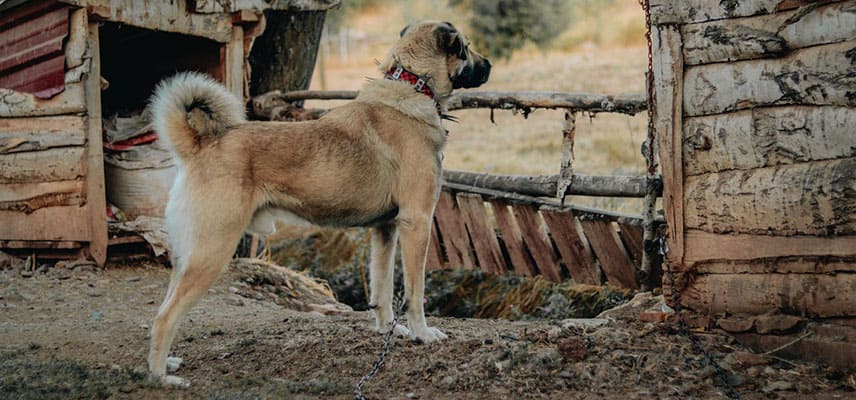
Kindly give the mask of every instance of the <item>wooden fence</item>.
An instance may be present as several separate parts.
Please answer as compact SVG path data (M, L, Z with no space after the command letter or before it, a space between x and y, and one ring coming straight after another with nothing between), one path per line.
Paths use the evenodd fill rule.
M632 115L647 109L643 94L613 96L556 92L467 92L453 95L447 102L448 110L480 108L511 109L527 114L534 108L564 109L562 160L558 175L542 176L517 176L484 174L462 171L445 171L443 189L436 208L427 264L428 269L457 268L477 268L490 273L513 273L524 276L540 275L557 282L568 279L587 284L607 284L639 290L658 280L658 268L646 269L642 259L658 257L643 241L646 229L653 231L660 220L644 220L641 215L630 215L584 207L564 204L565 195L625 197L644 197L647 204L661 194L661 181L640 176L591 176L574 174L572 166L576 113L581 112L610 112ZM290 115L285 110L293 110L291 103L311 99L354 99L358 91L302 91L283 93L275 91L253 98L252 107L255 118L278 119ZM324 110L314 110L308 114L312 118L322 114Z

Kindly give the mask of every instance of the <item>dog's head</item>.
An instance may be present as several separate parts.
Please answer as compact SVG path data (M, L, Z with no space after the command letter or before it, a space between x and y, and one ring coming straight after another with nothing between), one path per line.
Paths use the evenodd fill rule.
M468 39L449 22L431 21L421 21L406 26L400 33L400 38L392 48L387 58L380 66L381 72L386 73L398 63L412 73L429 78L429 84L434 92L439 95L447 95L455 88L471 88L480 86L488 80L492 64L487 58L472 50Z

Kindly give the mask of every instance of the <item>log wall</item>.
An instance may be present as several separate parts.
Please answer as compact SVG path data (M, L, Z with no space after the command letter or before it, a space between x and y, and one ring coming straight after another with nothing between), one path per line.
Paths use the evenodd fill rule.
M766 336L782 333L765 327L759 316L777 316L835 324L856 318L856 156L856 1L747 0L743 1L651 0L654 45L656 116L669 238L668 266L678 274L677 288L664 281L665 290L677 290L682 305L706 316L708 321L757 345L783 342ZM856 345L843 336L847 345L827 347L846 350L828 360L856 362ZM800 355L812 357L809 346L795 347L807 349Z

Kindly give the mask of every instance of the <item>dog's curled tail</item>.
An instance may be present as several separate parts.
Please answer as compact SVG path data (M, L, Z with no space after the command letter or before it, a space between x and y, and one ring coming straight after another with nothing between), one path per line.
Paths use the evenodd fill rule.
M220 135L230 128L246 121L245 108L241 101L218 82L206 75L194 72L183 72L162 81L156 88L150 102L150 110L155 131L172 149L174 154L180 158L186 158L197 149L201 138Z

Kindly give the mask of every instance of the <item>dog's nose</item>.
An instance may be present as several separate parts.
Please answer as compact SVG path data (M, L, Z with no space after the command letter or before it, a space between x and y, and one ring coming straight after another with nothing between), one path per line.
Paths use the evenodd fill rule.
M484 61L484 72L482 75L481 83L485 83L488 79L491 71L491 67L492 65L489 60L485 58Z

